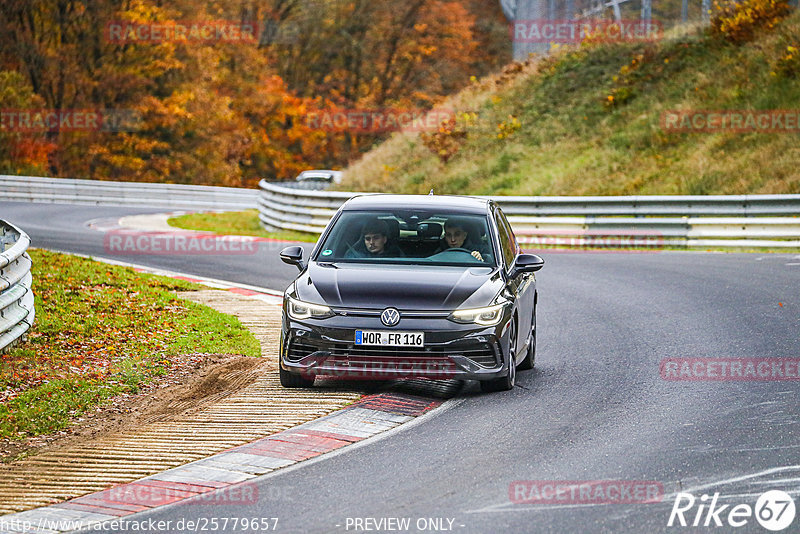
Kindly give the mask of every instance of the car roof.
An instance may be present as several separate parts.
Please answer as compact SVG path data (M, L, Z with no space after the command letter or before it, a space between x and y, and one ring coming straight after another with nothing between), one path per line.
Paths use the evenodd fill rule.
M354 210L363 210L416 209L446 211L456 211L465 213L484 214L488 212L490 201L489 199L461 196L437 195L364 194L351 198L343 205L342 209L347 211Z
M341 171L325 170L307 170L301 172L298 178L305 177L323 177L328 178L336 175L341 173Z

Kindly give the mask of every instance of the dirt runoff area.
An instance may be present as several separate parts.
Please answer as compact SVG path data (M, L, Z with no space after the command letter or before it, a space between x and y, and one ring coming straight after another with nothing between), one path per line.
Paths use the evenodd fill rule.
M267 359L227 354L184 354L172 359L171 371L146 385L139 393L120 395L88 412L74 421L73 425L64 430L23 440L0 440L0 461L7 464L21 458L47 451L55 451L60 448L81 446L108 434L139 427L145 424L190 414L241 390L255 381L261 373L266 372Z

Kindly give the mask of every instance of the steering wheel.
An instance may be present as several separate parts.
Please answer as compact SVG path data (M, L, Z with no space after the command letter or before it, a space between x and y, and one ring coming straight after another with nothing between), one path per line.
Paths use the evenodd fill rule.
M442 252L446 252L452 251L457 252L461 252L469 254L475 261L479 261L483 262L487 261L481 254L481 259L475 258L472 251L468 249L460 247L451 247Z

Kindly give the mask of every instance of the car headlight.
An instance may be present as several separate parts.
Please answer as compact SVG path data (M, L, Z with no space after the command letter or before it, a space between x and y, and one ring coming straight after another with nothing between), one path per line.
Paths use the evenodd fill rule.
M287 310L290 317L300 320L311 318L321 319L333 316L332 310L327 306L316 304L307 303L287 296Z
M480 308L476 308L457 310L451 313L450 319L459 323L472 323L484 326L492 326L498 324L501 320L508 302L502 302L495 305Z

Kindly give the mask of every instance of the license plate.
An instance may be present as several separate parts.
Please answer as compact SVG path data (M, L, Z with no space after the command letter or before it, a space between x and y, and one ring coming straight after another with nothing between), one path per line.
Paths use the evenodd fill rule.
M357 330L355 333L355 345L399 346L420 347L424 347L424 334L421 332L381 331L367 331Z

